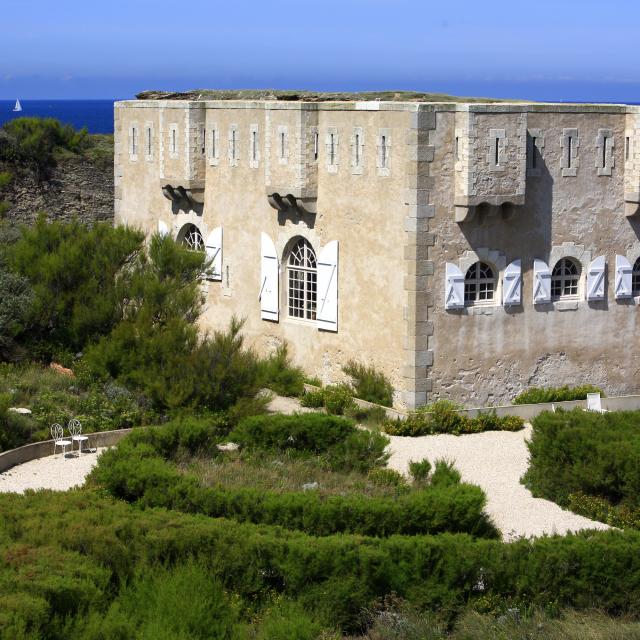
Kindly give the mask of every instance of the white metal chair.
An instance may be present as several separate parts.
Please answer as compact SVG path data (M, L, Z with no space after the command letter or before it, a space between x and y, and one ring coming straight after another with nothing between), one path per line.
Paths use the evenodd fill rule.
M78 442L78 451L80 457L83 443L88 442L88 436L82 435L82 427L80 421L76 419L69 420L68 429L71 436L72 446L73 451L73 442Z
M601 403L601 398L600 393L587 393L587 410L590 411L601 412L605 412L608 410L603 409Z
M64 440L64 429L60 424L56 423L51 426L50 430L52 438L54 441L54 456L57 448L59 446L63 448L63 455L66 456L66 449L68 446L72 446L72 440Z

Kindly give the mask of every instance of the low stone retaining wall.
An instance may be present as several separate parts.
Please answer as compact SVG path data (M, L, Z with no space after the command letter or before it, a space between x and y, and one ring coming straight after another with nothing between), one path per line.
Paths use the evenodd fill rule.
M536 416L545 411L551 411L553 407L568 411L577 408L587 409L587 400L575 400L562 402L495 406L464 409L457 412L472 418L479 414L494 411L498 417L513 415L518 416L529 422ZM619 411L640 410L640 395L630 395L615 397L601 397L602 408L609 411ZM380 408L384 409L388 417L394 419L405 419L409 412L378 405L357 398L353 398L357 405L364 408ZM305 383L305 391L317 391L322 388Z
M49 440L25 445L21 447L0 453L0 474L15 466L33 460L52 455L54 451L54 440ZM125 429L83 434L89 436L89 441L84 445L91 448L107 447L115 445L134 429Z

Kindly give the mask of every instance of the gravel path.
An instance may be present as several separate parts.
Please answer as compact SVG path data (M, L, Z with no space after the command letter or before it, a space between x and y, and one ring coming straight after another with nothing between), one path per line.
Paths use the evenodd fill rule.
M97 462L98 457L104 449L98 449L96 453L83 453L81 457L63 457L62 453L34 460L14 467L5 472L0 474L0 492L9 492L22 493L26 490L50 489L64 491L83 484L86 477Z
M528 452L526 441L532 432L529 424L524 430L517 432L489 432L459 436L445 435L424 436L415 438L391 436L389 467L406 474L409 462L428 458L431 463L440 458L453 460L464 481L479 485L487 495L487 511L507 541L523 536L528 537L546 534L563 534L584 529L608 529L607 525L572 513L547 500L536 498L519 482L528 467Z

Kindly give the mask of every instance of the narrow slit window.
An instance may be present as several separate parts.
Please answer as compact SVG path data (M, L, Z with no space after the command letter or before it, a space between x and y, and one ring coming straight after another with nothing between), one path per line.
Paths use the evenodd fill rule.
M573 142L573 138L572 136L568 136L567 141L567 168L571 168L572 166L572 160Z
M280 157L283 158L285 157L285 133L281 131L280 138Z
M457 135L455 138L455 159L457 162L460 158L459 149L459 138Z
M628 161L630 158L630 138L628 135L625 139L625 159Z
M201 130L201 154L204 156L206 152L206 131L203 127Z
M495 165L498 165L499 163L500 140L500 139L496 137L495 139L494 160Z
M537 166L537 138L532 136L531 141L531 168L536 170Z
M236 133L235 129L233 130L232 131L232 158L236 160Z
M335 144L334 135L332 132L330 135L330 164L333 165L335 164Z
M131 151L133 155L136 155L137 151L137 128L133 127L131 131L132 139Z
M257 156L257 133L256 131L252 131L252 160L256 162Z
M360 138L359 134L355 134L355 164L358 165L360 164Z
M172 132L172 153L175 154L177 149L176 138L176 133L177 133L175 129L173 129Z
M603 139L602 150L602 167L605 168L607 167L607 156L609 144L609 139L606 135Z
M216 156L216 130L212 128L211 133L211 147L210 152L211 158L215 158Z
M146 131L147 141L147 155L150 156L152 155L152 135L151 128L147 127Z
M313 151L314 161L318 161L319 151L319 133L315 131L313 141Z
M386 168L387 164L387 147L386 136L384 135L382 136L381 137L381 166L382 168Z

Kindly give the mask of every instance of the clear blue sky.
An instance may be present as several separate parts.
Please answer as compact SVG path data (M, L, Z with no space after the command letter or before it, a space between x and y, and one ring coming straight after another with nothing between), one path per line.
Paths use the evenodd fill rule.
M0 30L0 99L67 98L123 98L149 88L180 90L191 88L297 88L326 90L409 89L502 97L569 100L640 101L640 59L639 48L640 2L636 0L488 0L484 1L380 0L259 1L71 0L2 0Z

